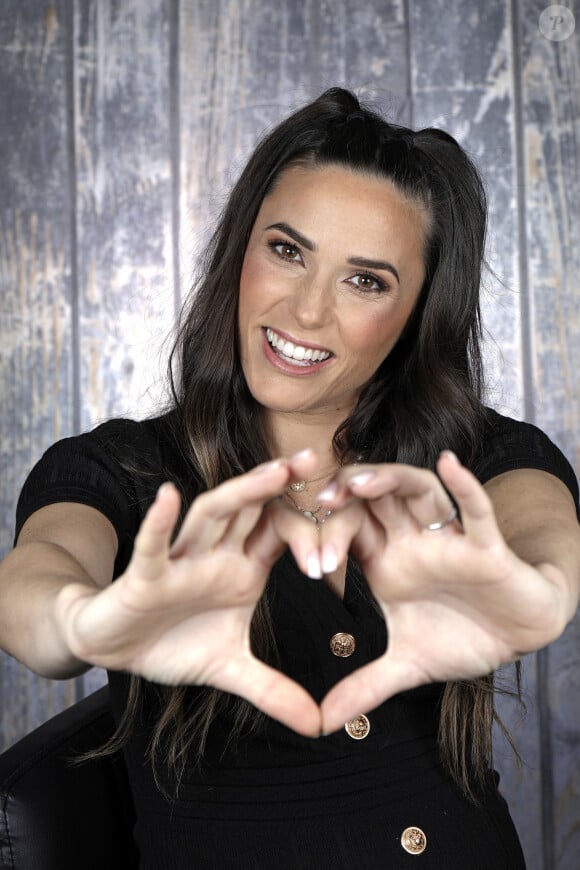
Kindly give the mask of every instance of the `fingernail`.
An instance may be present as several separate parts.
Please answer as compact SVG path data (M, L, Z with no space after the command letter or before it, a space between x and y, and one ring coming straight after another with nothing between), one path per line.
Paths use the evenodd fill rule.
M322 553L322 571L326 574L334 572L338 568L338 563L336 550L333 544L329 543L323 546Z
M445 456L447 457L458 464L460 464L459 460L455 453L452 451L447 449L443 451L442 451L440 455L441 457Z
M348 484L350 486L361 486L365 484L375 477L376 473L373 471L366 471L355 475L349 479Z
M268 472L273 470L282 466L283 462L279 459L263 464L258 466L253 469L251 473L259 474Z
M312 551L309 555L307 559L307 576L313 579L322 579L322 574L319 556L317 551Z
M168 482L166 482L161 485L157 491L155 498L157 499L165 494L168 490L172 488L172 484Z
M313 452L311 448L306 448L291 455L289 461L300 460L311 456Z
M317 495L317 499L321 501L328 501L332 500L335 496L338 490L338 485L336 482L332 482L320 491Z

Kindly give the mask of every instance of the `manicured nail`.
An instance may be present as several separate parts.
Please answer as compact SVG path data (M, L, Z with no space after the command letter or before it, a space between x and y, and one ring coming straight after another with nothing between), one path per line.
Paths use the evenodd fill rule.
M311 456L313 452L310 448L306 448L291 455L289 461L291 462L295 460L300 460Z
M282 460L277 459L258 466L253 469L251 473L259 474L266 473L278 468L282 466Z
M338 489L338 485L336 482L332 482L320 491L317 495L317 499L320 501L329 501L333 499L337 493Z
M319 556L317 551L312 551L309 555L307 559L307 575L312 579L322 579L322 573Z
M338 568L338 563L336 550L333 544L328 543L323 546L322 553L322 571L326 574L334 572Z
M168 482L166 482L161 485L157 491L155 498L158 499L158 498L163 496L166 492L172 488L172 484Z
M349 486L362 486L368 482L376 476L376 473L373 471L365 471L367 472L362 472L351 477L348 482Z

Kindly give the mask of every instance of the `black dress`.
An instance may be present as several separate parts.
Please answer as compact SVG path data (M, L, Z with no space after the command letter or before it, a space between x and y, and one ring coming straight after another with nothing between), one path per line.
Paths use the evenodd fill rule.
M398 695L336 733L321 739L304 738L265 716L262 726L233 743L229 740L232 725L227 712L211 727L202 764L188 763L177 800L165 797L156 786L146 755L152 727L159 713L159 694L154 686L144 682L146 705L125 751L138 818L134 835L140 850L142 870L182 870L193 868L312 868L326 870L422 867L426 870L519 870L526 865L506 803L497 789L498 776L490 770L488 786L477 806L463 796L442 766L436 741L442 685L430 685ZM17 510L17 533L31 512L56 501L81 502L101 510L112 522L120 539L115 576L126 568L137 529L163 478L160 468L178 467L178 456L171 444L166 416L140 423L118 419L102 425L91 433L59 442L47 452L26 481ZM339 679L384 652L387 641L386 629L353 562L349 562L343 601L322 583L305 577L289 552L275 565L267 589L282 671L298 681L319 701ZM539 429L492 413L493 426L473 471L483 482L507 470L523 467L544 469L565 481L578 505L577 481L566 459ZM123 673L109 673L114 713L118 718L125 708L129 678ZM119 457L137 458L150 472L133 476L119 464ZM187 701L194 705L199 689L190 688ZM166 790L172 795L175 784L165 781Z

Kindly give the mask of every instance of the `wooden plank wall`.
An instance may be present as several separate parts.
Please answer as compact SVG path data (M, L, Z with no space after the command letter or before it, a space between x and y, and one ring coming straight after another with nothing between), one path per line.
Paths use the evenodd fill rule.
M580 295L579 204L580 72L577 31L562 42L544 37L537 22L547 3L532 0L295 0L282 4L252 0L2 0L0 16L0 555L11 546L15 501L26 472L50 443L114 415L143 415L156 406L164 390L164 341L222 199L260 132L302 102L334 84L345 84L388 111L392 119L415 126L440 125L454 134L476 158L487 178L491 204L490 261L495 274L488 275L484 296L490 400L499 409L537 423L553 437L580 471ZM580 680L577 666L580 626L577 620L556 645L525 662L527 719L520 729L517 705L503 700L501 711L515 731L526 765L518 775L504 744L497 740L497 761L532 870L576 870L580 860ZM5 656L0 661L1 745L6 745L103 681L98 671L69 684L40 680Z

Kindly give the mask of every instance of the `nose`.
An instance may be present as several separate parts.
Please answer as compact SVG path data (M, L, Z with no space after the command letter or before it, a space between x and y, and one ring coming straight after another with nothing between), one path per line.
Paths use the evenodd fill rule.
M307 275L297 288L295 286L291 301L291 309L297 323L305 329L319 327L325 324L331 316L333 295L330 279L325 279L322 275L313 276Z

